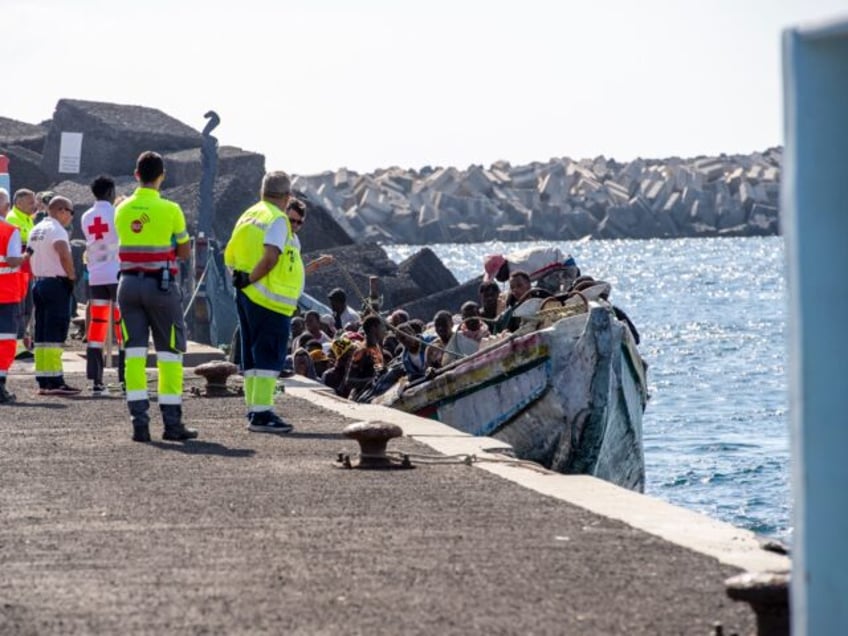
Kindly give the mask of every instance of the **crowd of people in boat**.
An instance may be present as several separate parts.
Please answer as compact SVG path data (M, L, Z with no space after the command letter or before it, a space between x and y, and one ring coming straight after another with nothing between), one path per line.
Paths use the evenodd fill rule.
M437 370L473 353L490 342L515 332L522 324L516 309L530 297L545 297L591 286L607 286L599 292L608 296L609 285L582 275L573 257L562 254L558 248L535 248L506 256L498 254L487 256L484 262L484 274L476 299L466 301L454 312L447 308L437 311L429 322L410 317L404 309L398 309L386 316L369 309L366 299L362 299L365 308L361 315L349 306L346 292L338 287L327 296L332 312L324 315L312 309L292 319L287 371L324 383L341 396L360 401L383 392L404 376L409 382L432 376Z

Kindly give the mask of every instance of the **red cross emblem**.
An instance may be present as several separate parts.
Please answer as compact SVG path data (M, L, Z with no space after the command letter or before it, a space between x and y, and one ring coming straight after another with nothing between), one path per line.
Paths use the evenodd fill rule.
M109 231L109 225L103 222L102 217L97 216L92 224L87 227L88 232L94 236L95 240L103 240L105 233Z

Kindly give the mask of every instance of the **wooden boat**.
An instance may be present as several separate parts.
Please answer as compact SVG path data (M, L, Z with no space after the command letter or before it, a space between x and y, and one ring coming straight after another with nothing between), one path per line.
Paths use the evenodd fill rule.
M644 461L642 441L642 418L647 399L646 369L628 325L617 318L612 306L603 299L590 300L583 294L563 305L551 298L523 310L522 326L511 336L483 345L480 350L445 367L429 378L411 383L400 382L373 402L438 420L460 430L477 436L490 436L509 443L519 458L535 461L555 471L593 475L629 489L644 490Z

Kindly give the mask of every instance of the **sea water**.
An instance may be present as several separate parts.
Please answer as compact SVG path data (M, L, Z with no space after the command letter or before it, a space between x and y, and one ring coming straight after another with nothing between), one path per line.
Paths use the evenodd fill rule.
M438 244L430 246L461 283L481 274L485 254L504 253L533 245L552 245L574 256L583 273L612 283L611 300L628 314L641 334L640 352L647 362L650 397L643 421L647 494L776 539L788 540L791 534L790 521L785 263L782 237L756 238L686 239L519 243ZM385 250L396 263L420 249L419 245L386 245Z

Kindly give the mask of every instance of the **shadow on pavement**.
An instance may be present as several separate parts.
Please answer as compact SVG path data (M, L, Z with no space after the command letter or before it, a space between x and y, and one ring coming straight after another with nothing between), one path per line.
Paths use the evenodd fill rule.
M346 439L339 433L316 433L300 432L296 431L279 436L286 438L310 439L323 440L342 440Z
M14 407L31 408L59 409L65 409L69 407L66 404L62 403L55 403L40 401L35 401L29 402L16 400L15 402L9 405Z
M193 440L184 443L178 442L173 442L151 441L149 444L162 450L173 451L191 455L214 455L237 458L252 457L257 452L253 449L237 448L230 448L219 443Z

